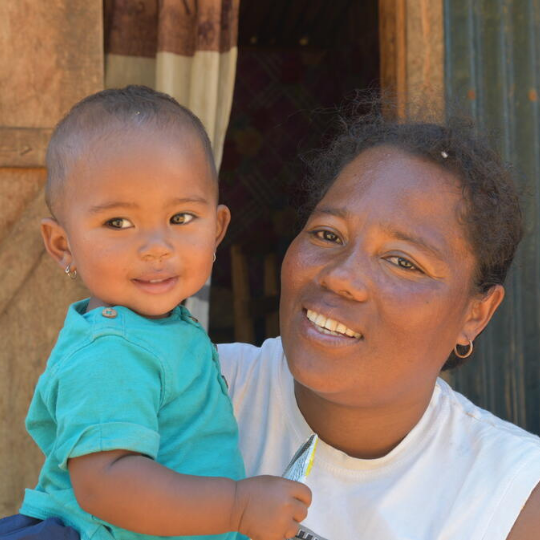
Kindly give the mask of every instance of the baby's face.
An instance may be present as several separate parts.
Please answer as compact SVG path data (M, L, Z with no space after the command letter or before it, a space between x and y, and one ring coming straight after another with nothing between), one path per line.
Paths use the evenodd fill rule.
M202 288L211 272L214 252L228 225L229 213L227 208L217 204L217 184L200 143L194 136L174 137L150 132L121 135L119 139L99 142L71 170L65 187L63 205L63 223L72 257L71 267L75 268L92 295L90 307L102 305L122 305L148 317L163 317L179 303Z

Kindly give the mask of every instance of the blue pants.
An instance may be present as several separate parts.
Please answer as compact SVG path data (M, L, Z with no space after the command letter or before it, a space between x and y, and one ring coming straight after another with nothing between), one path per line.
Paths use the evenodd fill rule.
M0 519L0 540L80 540L79 533L74 529L64 525L62 521L58 518L49 518L45 520L41 520L19 514Z

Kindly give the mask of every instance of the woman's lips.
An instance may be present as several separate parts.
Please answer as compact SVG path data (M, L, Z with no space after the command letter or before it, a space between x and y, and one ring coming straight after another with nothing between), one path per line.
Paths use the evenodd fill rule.
M145 292L152 294L162 294L168 292L174 288L178 280L177 275L172 277L148 278L141 278L133 279L132 281L137 287Z
M297 336L307 346L323 347L325 349L341 349L351 347L356 347L363 342L363 337L356 338L330 331L323 327L319 326L308 319L305 310L297 328L298 333Z
M338 336L347 336L352 338L359 339L362 337L360 333L356 332L337 320L332 319L312 310L308 309L306 315L309 320L319 329L326 334Z

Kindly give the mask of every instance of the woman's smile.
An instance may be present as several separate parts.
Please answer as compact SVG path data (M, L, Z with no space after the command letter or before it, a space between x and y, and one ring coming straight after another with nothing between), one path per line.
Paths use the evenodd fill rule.
M307 309L306 314L307 318L311 321L316 329L326 335L329 335L341 337L348 337L357 340L361 339L362 335L349 328L342 323L331 318L327 317L320 313Z

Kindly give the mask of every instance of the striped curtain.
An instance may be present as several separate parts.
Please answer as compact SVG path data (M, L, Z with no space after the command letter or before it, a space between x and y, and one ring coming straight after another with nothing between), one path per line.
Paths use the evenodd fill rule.
M236 68L239 0L104 0L105 59L105 87L120 87L129 84L142 84L171 95L198 116L205 126L212 143L217 166L221 163L224 140L231 110ZM206 329L208 324L209 282L202 290L186 302L187 307Z

